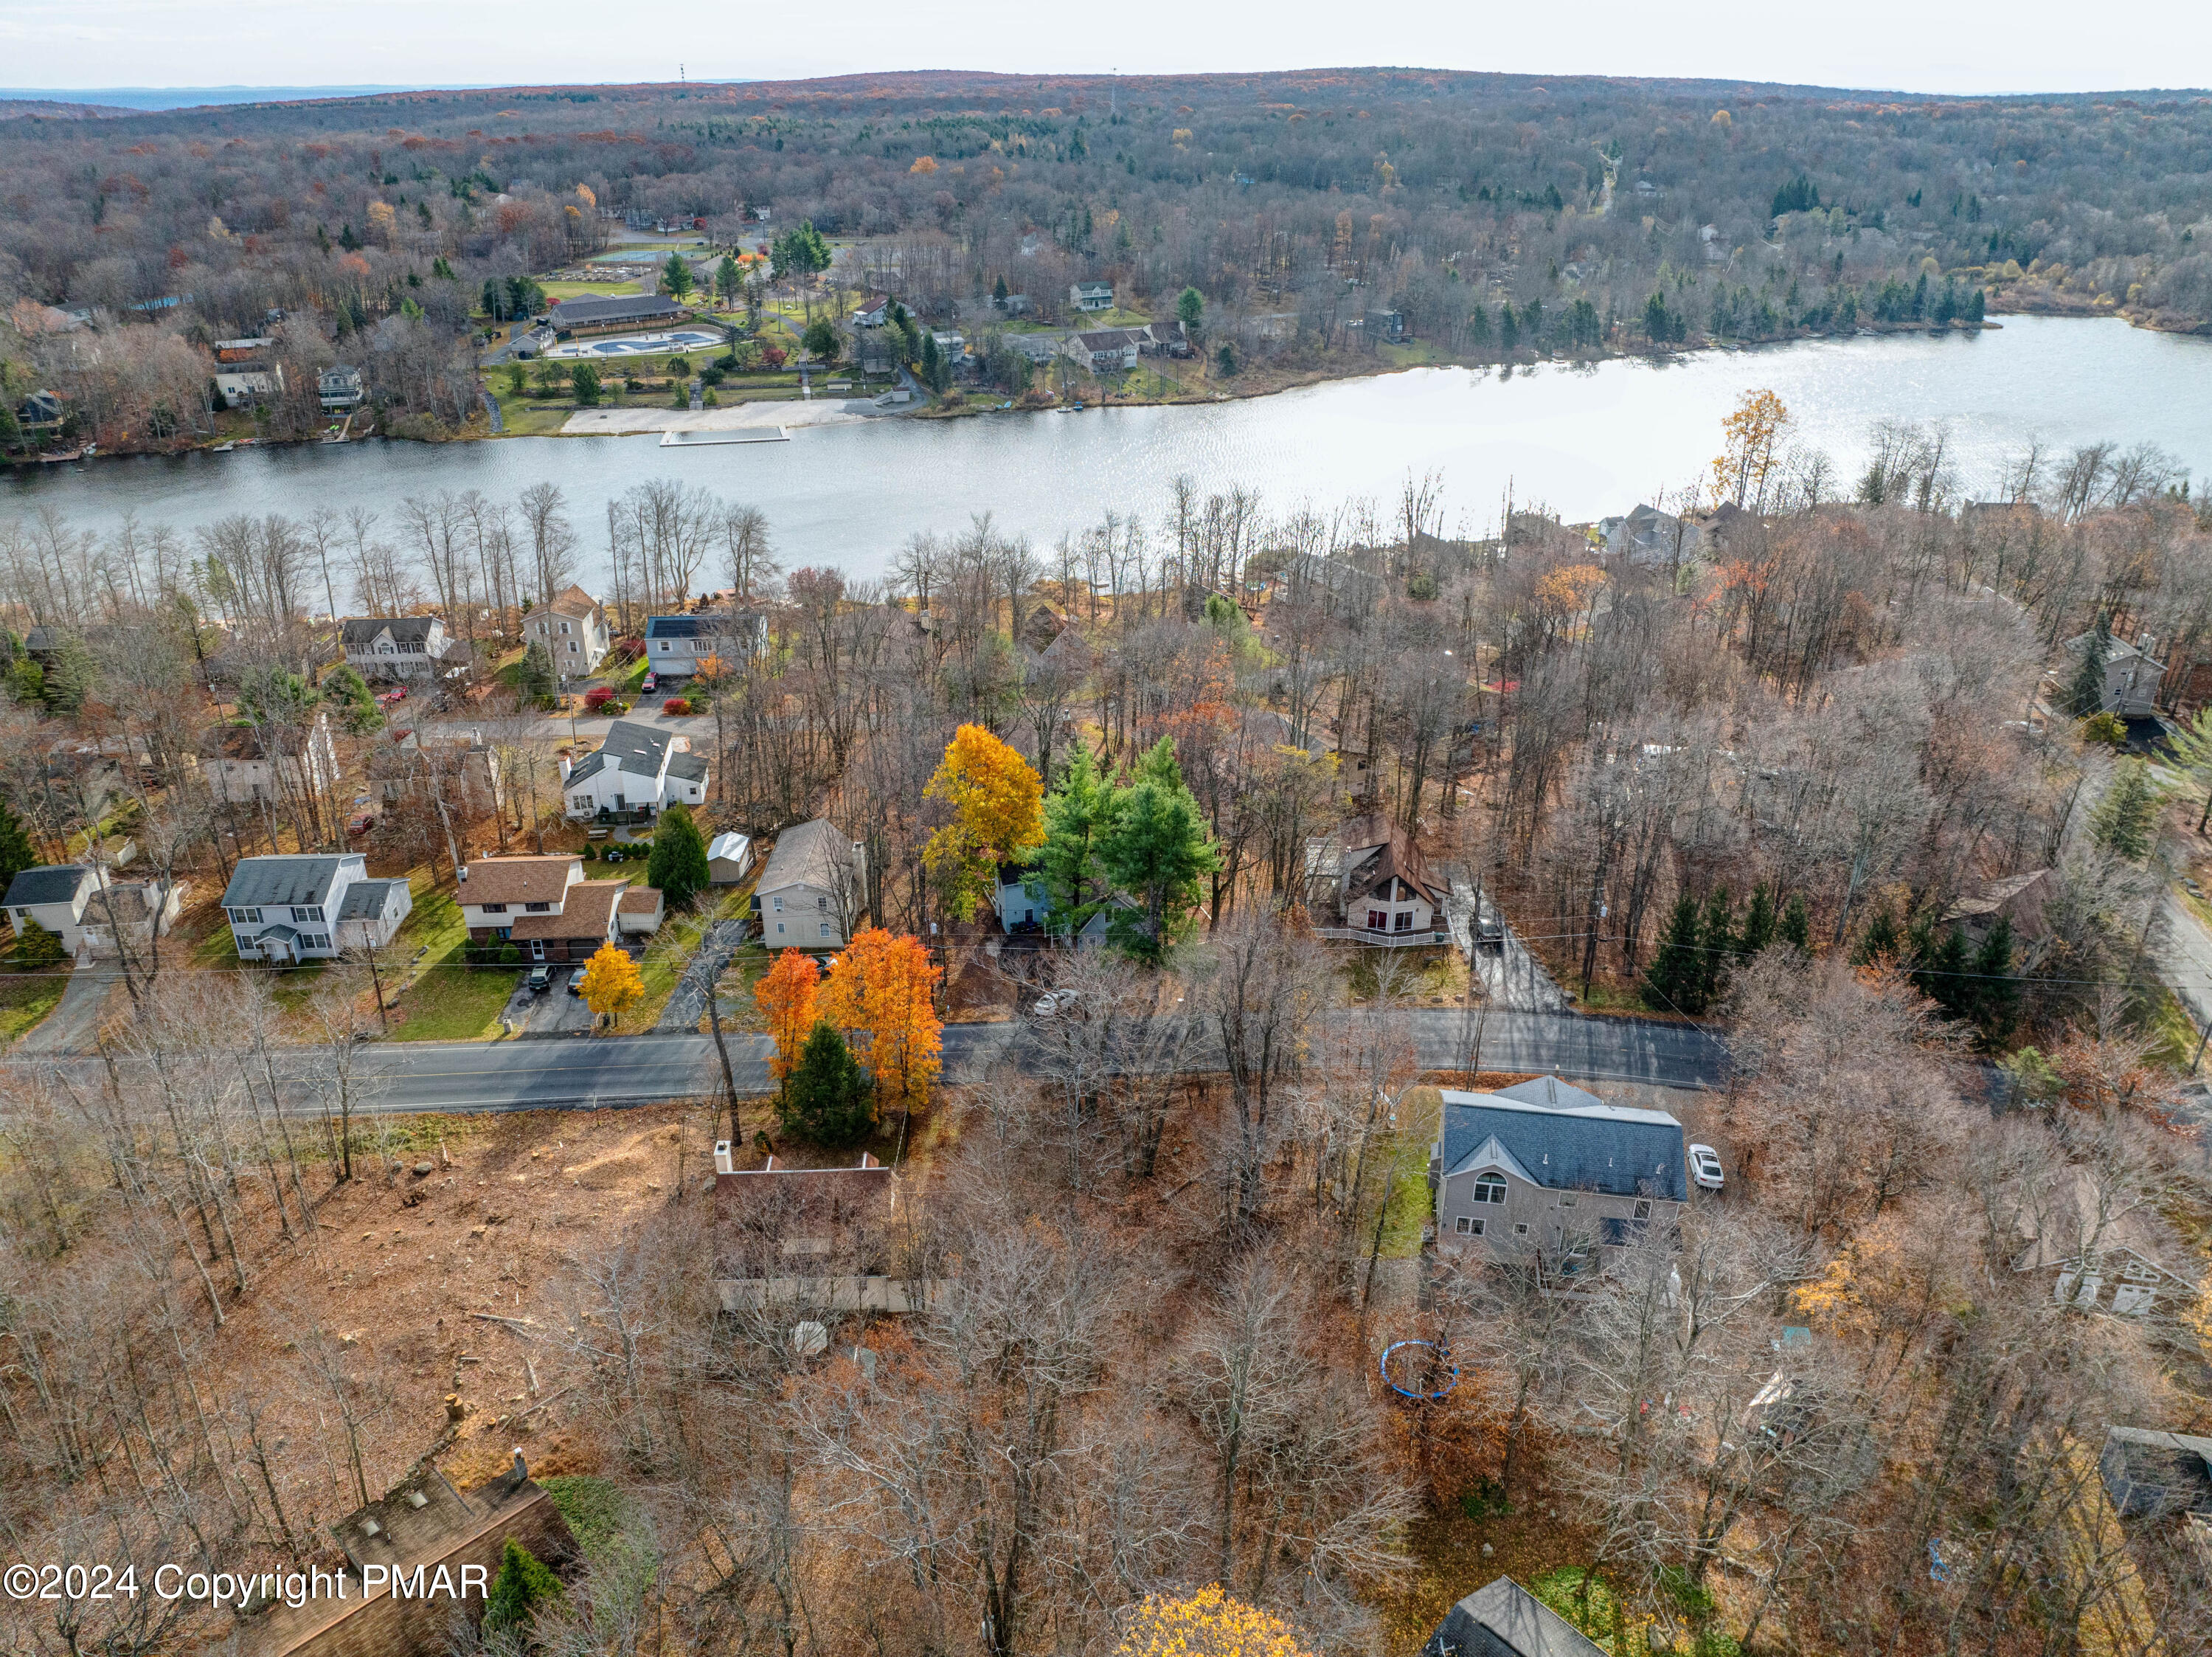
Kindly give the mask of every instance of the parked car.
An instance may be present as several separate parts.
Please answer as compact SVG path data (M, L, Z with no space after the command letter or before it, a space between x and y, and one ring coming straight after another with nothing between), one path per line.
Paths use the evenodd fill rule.
M826 975L836 966L838 958L836 954L824 953L815 955L812 959L821 972Z
M1477 947L1503 948L1505 941L1506 928L1503 916L1488 899L1478 898L1474 926L1474 940Z
M533 995L544 993L550 987L551 978L550 967L539 966L532 968L527 975L526 983L528 989Z
M583 973L580 971L572 972L568 983L568 992L572 997L581 998L583 995Z
M355 814L347 823L346 831L349 837L358 837L367 833L374 825L376 820L374 813L363 812Z
M1702 1190L1718 1191L1723 1188L1724 1176L1723 1167L1717 1151L1711 1146L1693 1142L1686 1148L1692 1181Z
M1036 1000L1031 1009L1033 1015L1040 1017L1052 1017L1071 1009L1076 1005L1077 997L1073 990L1056 990L1046 992Z
M657 670L648 670L644 676L641 685L641 694L653 694L658 688L659 680Z

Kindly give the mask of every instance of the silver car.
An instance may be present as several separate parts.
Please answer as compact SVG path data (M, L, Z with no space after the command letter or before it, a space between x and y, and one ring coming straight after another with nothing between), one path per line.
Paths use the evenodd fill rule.
M1724 1175L1722 1164L1717 1151L1710 1145L1693 1143L1687 1147L1688 1163L1693 1183L1702 1190L1717 1192L1724 1187Z

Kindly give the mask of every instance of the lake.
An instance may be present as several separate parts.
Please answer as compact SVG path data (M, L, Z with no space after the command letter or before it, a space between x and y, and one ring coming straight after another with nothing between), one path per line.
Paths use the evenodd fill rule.
M1873 337L1699 354L1665 364L1632 360L1514 370L1423 369L1318 386L1270 397L1207 405L793 429L792 442L663 449L655 436L305 446L28 469L0 485L0 515L51 503L78 524L104 529L126 511L185 528L234 512L304 514L318 504L392 508L402 496L472 487L506 498L546 478L564 487L594 571L603 501L647 477L677 477L763 509L786 565L830 564L872 576L914 533L956 529L982 510L1042 545L1114 510L1164 524L1175 476L1187 472L1204 492L1243 484L1275 513L1370 496L1384 508L1408 474L1440 474L1450 528L1476 533L1496 523L1504 495L1578 521L1617 512L1699 478L1719 446L1719 421L1745 389L1771 387L1797 417L1799 442L1826 450L1842 478L1856 478L1875 421L1948 422L1960 480L1971 493L1992 489L2003 459L2035 437L2058 449L2094 441L2159 443L2201 478L2212 472L2212 339L2160 335L2109 320L2014 317L1981 335Z

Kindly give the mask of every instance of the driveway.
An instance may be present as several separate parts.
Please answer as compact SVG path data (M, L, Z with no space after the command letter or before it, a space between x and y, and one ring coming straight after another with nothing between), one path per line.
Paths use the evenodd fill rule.
M2183 1003L2201 1032L2212 1020L2212 938L2190 906L2169 888L2165 896L2161 924L2156 928L2150 944L2161 976Z
M118 979L117 974L108 969L85 966L73 969L63 996L47 1016L25 1034L14 1050L15 1055L54 1054L90 1050L103 1007Z
M593 1027L593 1015L582 998L567 993L571 975L583 971L580 967L551 965L550 988L542 994L533 994L527 987L526 969L503 1014L519 1034L538 1036L586 1033Z
M1472 939L1472 923L1478 904L1486 902L1463 873L1455 870L1451 874L1446 919L1456 946L1468 958L1494 1009L1553 1013L1566 1009L1567 999L1548 973L1508 925L1500 948L1474 947Z
M747 924L742 918L720 921L708 929L655 1027L664 1033L694 1033L707 1008L706 997L744 937Z

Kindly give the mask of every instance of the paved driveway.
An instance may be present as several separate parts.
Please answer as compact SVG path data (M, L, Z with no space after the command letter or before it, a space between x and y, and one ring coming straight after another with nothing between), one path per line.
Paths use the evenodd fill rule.
M24 1035L14 1051L17 1055L54 1054L91 1050L102 1009L118 979L112 971L87 966L74 968L61 999L46 1018Z
M695 1032L706 1010L706 997L742 940L748 923L740 918L716 922L703 935L698 948L668 1002L655 1028L660 1032Z

